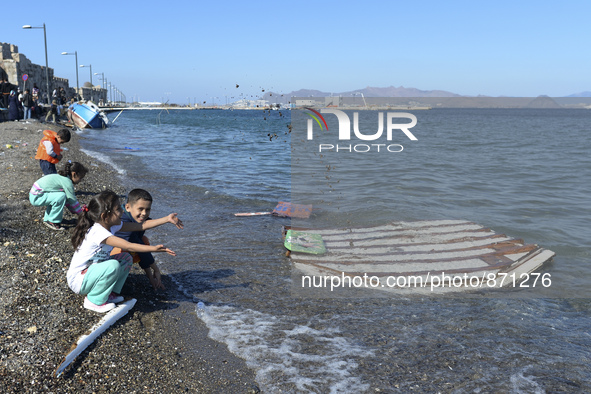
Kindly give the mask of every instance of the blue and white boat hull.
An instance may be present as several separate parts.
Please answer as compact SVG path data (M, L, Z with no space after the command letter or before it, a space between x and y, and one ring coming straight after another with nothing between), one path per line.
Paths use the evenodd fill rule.
M79 128L106 128L108 124L108 118L95 104L89 101L84 104L79 103L75 103L68 109L71 121Z

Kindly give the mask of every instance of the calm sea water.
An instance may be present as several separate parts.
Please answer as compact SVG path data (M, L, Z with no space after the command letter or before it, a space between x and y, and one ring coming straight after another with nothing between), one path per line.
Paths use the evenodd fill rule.
M85 151L117 168L126 186L147 188L154 196L153 217L177 211L187 226L182 232L170 227L154 230L154 236L178 252L178 258L162 257L161 265L189 295L206 302L207 312L203 320L214 339L223 343L256 371L258 384L266 392L514 392L591 391L590 350L591 305L588 286L591 273L589 211L591 190L591 110L436 109L414 112L419 122L412 130L418 141L397 137L404 150L398 153L291 152L302 137L299 127L288 133L292 115L289 111L129 111L121 115L110 129L83 131ZM281 226L291 224L288 219L267 216L235 218L233 212L271 211L278 201L298 201L305 198L316 206L315 221L321 224L382 224L392 220L466 219L557 252L554 261L543 268L552 275L552 287L543 291L522 294L523 298L405 298L384 294L319 299L293 294L289 260L282 245ZM376 111L361 112L360 123L369 130L377 128ZM318 143L328 137L318 134Z

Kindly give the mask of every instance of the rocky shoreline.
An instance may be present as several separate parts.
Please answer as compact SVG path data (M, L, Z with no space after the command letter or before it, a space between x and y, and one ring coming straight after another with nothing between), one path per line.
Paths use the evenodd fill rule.
M102 315L83 309L83 298L69 290L66 281L66 272L73 252L69 237L77 219L66 210L63 223L67 231L53 231L42 225L43 208L33 207L28 200L29 188L42 174L34 155L44 129L57 130L63 126L24 121L0 123L0 231L0 382L2 392L27 393L97 392L136 393L216 392L253 393L259 392L254 376L243 360L232 355L225 346L208 338L208 330L200 320L181 318L194 313L194 304L177 289L173 281L164 274L163 282L168 290L155 292L150 286L142 270L135 264L121 293L139 300L134 308L104 333L75 360L58 379L53 373L78 337L99 321ZM79 141L82 137L73 132L71 141L61 147L67 148L63 159L82 162L91 171L76 188L79 201L85 203L95 194L110 188L123 198L128 190L142 185L121 185L115 172L108 166L80 152ZM188 334L192 343L201 343L197 350L185 345Z

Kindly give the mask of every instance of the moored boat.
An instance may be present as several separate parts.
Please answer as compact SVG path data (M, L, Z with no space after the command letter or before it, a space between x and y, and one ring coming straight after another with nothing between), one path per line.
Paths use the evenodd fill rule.
M73 124L79 128L106 128L109 122L106 114L102 111L91 101L87 101L86 103L75 103L70 106L68 110L68 116Z

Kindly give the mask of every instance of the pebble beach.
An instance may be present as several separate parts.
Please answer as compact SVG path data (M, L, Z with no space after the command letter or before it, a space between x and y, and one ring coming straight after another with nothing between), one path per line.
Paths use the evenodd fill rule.
M208 338L208 330L199 319L187 319L188 314L195 314L195 304L181 292L170 278L163 274L163 282L167 290L154 291L140 268L135 264L122 291L123 296L137 298L135 307L105 332L66 368L59 378L53 374L75 341L101 319L102 315L82 308L83 297L72 292L66 284L66 274L73 251L70 239L77 218L66 210L63 225L67 231L53 231L42 224L44 209L30 205L28 197L30 187L42 175L38 162L33 159L44 129L56 131L64 126L35 122L0 122L0 285L0 391L10 393L79 393L83 392L144 393L209 392L259 393L253 373L242 360L229 352L225 345ZM79 203L87 203L92 196L106 189L114 190L123 200L128 190L142 185L121 185L113 169L80 151L80 136L73 132L71 141L61 146L66 149L63 160L80 161L90 170L87 176L75 187ZM183 344L188 335L202 345L195 351Z

